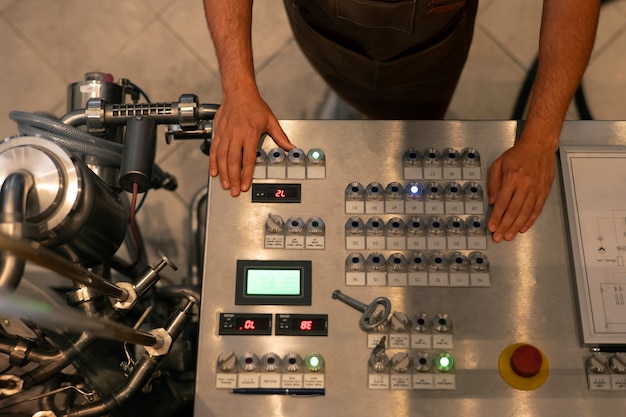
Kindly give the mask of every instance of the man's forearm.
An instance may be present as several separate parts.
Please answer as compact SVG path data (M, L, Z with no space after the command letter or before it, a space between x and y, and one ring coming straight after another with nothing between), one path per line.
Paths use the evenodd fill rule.
M600 5L598 0L544 0L539 49L538 69L529 105L526 128L540 135L544 146L551 150L556 150L561 127L566 113L588 63L594 42Z
M222 88L225 94L239 88L256 88L254 77L254 71L251 41L252 9L252 0L203 0L206 18L216 52L222 80Z

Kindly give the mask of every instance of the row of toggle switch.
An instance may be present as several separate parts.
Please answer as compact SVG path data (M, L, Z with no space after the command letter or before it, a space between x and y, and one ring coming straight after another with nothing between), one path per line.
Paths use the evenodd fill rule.
M376 250L446 250L485 250L487 246L487 235L485 219L481 216L472 215L464 219L459 216L452 216L445 218L434 216L423 218L419 216L414 216L404 219L400 217L395 217L385 220L380 217L371 217L365 221L359 217L351 217L345 224L346 249L351 250L371 249Z
M415 389L424 390L456 390L455 362L454 358L450 353L445 351L431 352L420 350L416 351L400 351L392 354L382 351L371 355L368 362L368 389L409 390Z
M245 352L238 357L233 350L221 353L217 360L217 374L216 387L229 389L242 388L250 389L263 388L275 388L318 389L324 388L325 383L324 378L325 361L322 355L315 352L307 354L303 358L299 353L289 352L282 357L274 352L269 352L259 357L255 352Z
M440 151L439 149L431 147L420 151L414 148L407 149L403 155L402 161L405 179L467 179L476 180L481 179L481 165L480 154L476 149L470 148L465 148L460 152L453 148L446 148Z
M446 183L432 182L427 183L413 182L406 184L398 182L392 182L385 186L378 182L371 182L365 188L360 182L352 182L345 188L345 213L350 214L359 214L363 213L380 214L386 213L395 214L485 214L483 186L476 181L470 181L463 184L454 181Z
M366 344L368 348L374 348L383 342L385 348L403 349L449 349L453 348L453 340L452 321L448 314L444 313L438 313L432 316L424 312L419 312L415 314L410 318L406 313L395 311L390 316L385 323L366 333Z
M305 153L301 148L295 148L286 153L282 148L274 148L266 153L263 149L259 148L256 155L256 163L253 175L254 179L324 179L326 174L326 164L324 151L318 148L311 149Z
M357 252L349 254L345 261L346 285L351 286L428 286L451 287L490 287L489 261L486 255L479 251L473 251L466 254L457 251L447 254L436 252L429 253L417 252L406 254L398 252L390 254L387 259L381 252L372 252L366 256Z
M324 249L325 245L325 224L322 218L316 216L309 218L305 223L301 217L290 217L285 222L281 216L270 213L265 223L264 247L274 249Z
M589 390L605 390L622 391L626 390L626 352L609 353L595 352L586 358L586 369L587 373Z

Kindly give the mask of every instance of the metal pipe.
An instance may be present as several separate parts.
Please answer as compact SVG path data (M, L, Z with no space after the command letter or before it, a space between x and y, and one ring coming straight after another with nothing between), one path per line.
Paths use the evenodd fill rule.
M146 353L142 357L129 376L125 384L110 397L102 401L68 410L62 417L94 417L106 414L118 407L122 407L124 403L130 399L149 382L152 377L153 372L159 364L167 355L155 356L151 356ZM182 310L177 310L169 319L164 328L172 338L173 341L177 339L186 325L192 317L191 311L196 302L190 300Z
M76 265L70 261L45 248L38 242L33 241L29 242L22 240L13 238L3 233L0 233L0 250L9 251L22 258L29 260L49 269L77 282L94 289L105 295L120 301L125 301L128 297L128 291L95 274Z
M15 237L22 237L24 228L23 223L26 216L26 209L29 190L32 188L34 182L30 173L23 171L18 171L7 176L2 185L0 192L0 231L8 232ZM5 289L12 290L16 289L23 275L25 267L25 260L18 257L7 251L0 251L0 290Z

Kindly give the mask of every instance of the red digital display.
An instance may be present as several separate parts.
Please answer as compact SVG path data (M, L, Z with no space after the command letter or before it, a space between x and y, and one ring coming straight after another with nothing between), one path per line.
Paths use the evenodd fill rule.
M292 330L298 330L303 332L307 332L324 330L326 327L326 319L293 319L292 324Z
M268 189L268 194L272 196L276 199L282 199L295 198L299 196L299 189L287 186L279 186L275 187L269 186Z
M243 333L260 331L267 330L269 327L271 330L271 322L269 319L261 317L262 318L257 318L237 317L235 321L235 328L238 332Z

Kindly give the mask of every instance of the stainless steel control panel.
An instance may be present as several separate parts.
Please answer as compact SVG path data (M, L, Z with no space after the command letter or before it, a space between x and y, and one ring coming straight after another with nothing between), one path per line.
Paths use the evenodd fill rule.
M532 229L512 242L493 243L485 227L489 214L486 185L489 164L514 143L519 125L508 121L282 121L283 128L298 149L288 153L275 148L268 138L259 153L252 190L234 199L215 182L210 182L195 409L197 416L249 416L476 415L572 416L611 415L623 407L626 393L626 367L619 346L612 345L611 352L593 352L583 338L560 169L541 217ZM612 122L566 122L561 143L571 145L626 145L625 124Z

